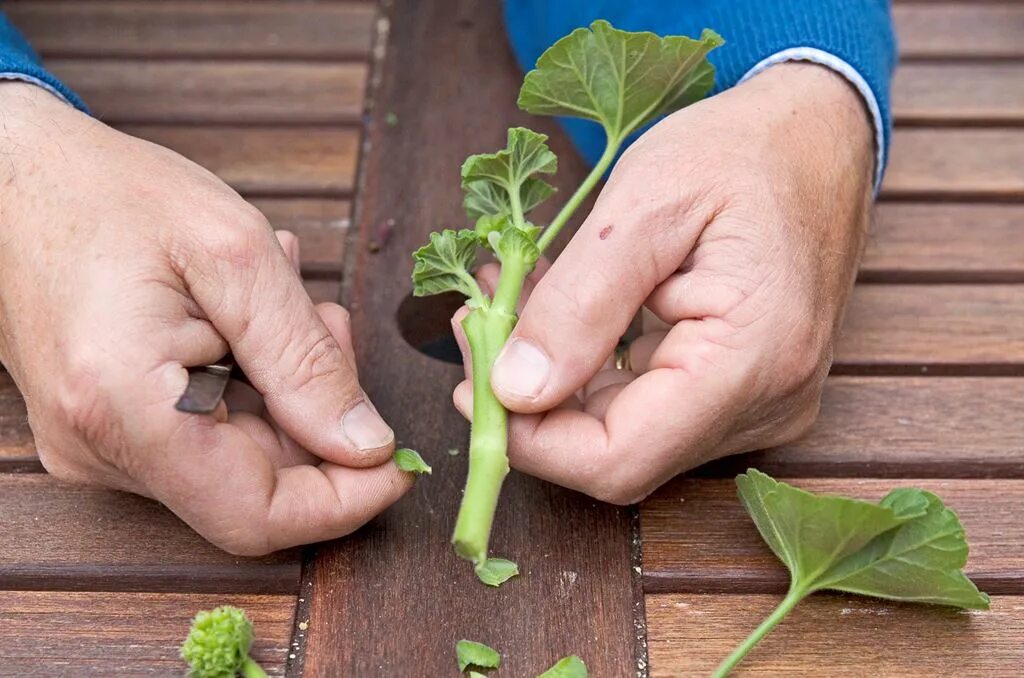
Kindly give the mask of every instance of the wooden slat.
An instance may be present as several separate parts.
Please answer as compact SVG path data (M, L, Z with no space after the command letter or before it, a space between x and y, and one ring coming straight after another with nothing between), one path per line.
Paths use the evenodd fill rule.
M15 386L11 376L0 368L0 472L18 469L38 469L32 435L28 425L27 415L23 398Z
M0 589L229 592L290 593L297 591L300 573L297 551L286 551L261 559L242 558L229 555L206 542L166 509L154 502L130 494L63 484L44 474L0 475L0 581Z
M57 0L8 1L0 4L13 23L22 30L44 56L132 56L153 57L200 56L280 58L285 57L357 57L365 55L370 48L375 9L372 2L249 2L245 0L180 0L175 2L129 1Z
M888 603L854 596L817 594L804 601L749 654L734 675L781 676L922 676L950 678L965 676L1018 676L1024 659L1024 597L996 596L989 612L959 611L941 607ZM779 603L779 596L743 595L655 595L647 598L651 678L708 675Z
M299 237L301 262L304 274L326 276L334 273L339 280L344 254L345 239L350 223L350 204L347 200L293 199L264 198L251 200L252 204L264 214L275 229L283 229L293 231Z
M94 115L109 123L181 123L210 122L233 123L331 123L356 121L361 114L366 74L365 63L340 63L253 61L148 61L69 59L55 59L47 61L47 66L86 101Z
M946 198L961 197L999 199L1024 199L1024 129L897 129L893 136L890 160L882 188L882 196L906 198L929 196Z
M57 676L184 676L187 666L180 658L178 652L196 612L225 604L238 606L245 610L254 624L255 640L251 655L272 676L283 676L288 654L296 597L286 595L212 595L169 593L62 593L31 591L0 592L0 674L7 676L50 678Z
M901 3L892 8L898 34L901 58L1016 58L1024 56L1024 42L1020 39L1024 31L1024 6L1014 3L962 0L958 2Z
M738 500L734 480L676 478L641 505L641 526L644 549L644 586L648 592L768 592L783 591L789 580L785 568L766 546ZM966 570L982 589L992 593L1021 593L1024 589L1024 523L1020 519L1024 501L1024 480L852 479L783 479L795 486L815 492L828 492L877 501L895 486L915 486L935 492L961 517L972 550Z
M1024 205L890 202L878 204L861 267L861 279L886 280L926 280L937 281L978 280L1024 282L1024 244L1013 246L1024 241Z
M320 280L308 280L303 283L307 292L314 303L329 302L338 302L340 297L341 289L341 283L340 279L334 280L326 279Z
M328 195L349 193L353 186L358 151L359 131L354 129L324 128L311 129L266 127L181 127L147 125L122 127L123 131L171 148L213 172L240 192L264 195Z
M514 112L514 98L521 76L503 42L499 3L397 1L394 6L381 90L374 95L377 124L372 125L361 200L355 267L346 274L362 383L400 439L422 451L435 471L371 527L348 539L319 548L312 569L311 627L304 658L304 676L451 675L455 671L453 647L460 637L489 643L503 651L503 675L535 675L565 654L580 653L596 677L632 674L641 655L635 648L634 599L629 513L513 473L506 483L492 538L493 552L517 560L523 575L495 591L477 581L470 565L455 558L448 540L465 475L466 454L452 457L443 451L454 446L465 450L467 427L450 405L449 390L460 377L461 369L417 354L401 337L393 315L410 288L403 278L410 265L409 255L438 224L462 222L457 168L467 155L501 144L508 125L526 123L526 115ZM552 121L530 120L530 125L553 133L563 189L585 171ZM380 226L392 218L398 225L390 239L380 237ZM386 112L395 112L402 123L392 129L380 123Z
M910 365L941 369L970 364L980 364L996 371L1018 373L1024 361L1024 285L861 285L854 289L835 353L835 361L839 369L848 368L854 369L880 365L894 367Z
M950 124L955 123L1014 124L1024 121L1024 63L951 63L907 63L897 69L892 86L893 113L897 124Z

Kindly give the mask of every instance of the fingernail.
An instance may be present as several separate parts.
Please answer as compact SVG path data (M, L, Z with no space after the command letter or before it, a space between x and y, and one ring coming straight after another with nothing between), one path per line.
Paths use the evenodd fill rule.
M492 375L492 384L499 390L508 394L533 399L539 395L547 383L550 372L550 361L544 352L529 340L513 339L503 349L496 361Z
M344 416L342 422L344 433L353 444L360 450L371 450L380 448L392 442L394 438L394 434L391 428L364 402L360 402L349 410Z

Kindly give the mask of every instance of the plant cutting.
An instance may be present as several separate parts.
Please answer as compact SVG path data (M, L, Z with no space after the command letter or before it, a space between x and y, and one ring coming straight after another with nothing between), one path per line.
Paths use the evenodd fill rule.
M706 29L698 40L680 36L660 37L652 33L621 31L601 19L566 36L547 49L526 76L518 98L518 106L529 113L582 118L601 124L606 136L605 152L546 227L529 221L529 213L556 192L541 176L555 173L558 160L546 145L547 136L521 127L509 129L505 149L469 157L461 168L464 208L475 228L432 233L428 244L414 253L413 284L416 297L455 291L465 296L470 311L462 322L472 356L474 398L468 476L452 539L456 554L473 562L478 574L490 584L500 578L489 576L488 541L503 481L508 472L507 445L507 413L490 388L491 367L517 322L516 310L525 278L611 165L629 135L658 118L704 98L714 83L714 69L705 57L724 41L714 32ZM502 266L494 297L484 293L471 273L480 247L492 252ZM511 561L502 561L502 573L512 572Z
M967 609L989 609L989 599L962 571L970 551L959 519L935 494L915 488L898 488L888 493L878 504L844 497L814 494L775 480L752 468L737 477L739 496L764 540L790 572L790 590L775 610L719 666L714 676L726 676L766 634L774 628L805 597L817 591L832 590L898 601L944 605Z
M209 611L201 611L195 616L189 634L180 649L180 656L191 665L189 675L195 678L230 678L240 674L245 678L266 678L266 673L249 655L253 640L253 628L251 622L243 610L232 606L221 606Z

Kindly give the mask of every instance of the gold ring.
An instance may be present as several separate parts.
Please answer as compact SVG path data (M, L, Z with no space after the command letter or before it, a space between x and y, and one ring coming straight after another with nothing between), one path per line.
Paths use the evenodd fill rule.
M624 342L620 342L617 346L614 353L614 362L615 368L619 370L630 371L632 370L630 355L630 348L628 344Z

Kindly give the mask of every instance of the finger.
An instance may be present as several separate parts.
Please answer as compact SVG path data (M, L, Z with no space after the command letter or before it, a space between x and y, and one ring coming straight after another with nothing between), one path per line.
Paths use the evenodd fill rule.
M651 359L655 352L668 334L668 331L657 331L642 335L633 341L629 347L629 363L632 369L635 373L640 374L647 371Z
M639 308L658 283L682 261L694 242L698 228L681 228L673 221L686 220L685 210L637 210L635 187L623 189L612 177L596 206L573 239L532 291L510 340L497 358L492 379L496 395L511 410L524 413L544 411L567 397L592 378L630 324Z
M626 386L629 382L628 381L611 384L603 388L592 393L585 402L584 407L584 411L591 416L601 421L605 420L607 411L611 404Z
M210 242L193 254L192 263L183 273L193 294L221 335L227 339L237 360L256 389L260 392L273 419L304 447L323 459L350 466L373 466L389 460L394 448L394 435L369 402L358 383L353 365L314 307L292 265L265 223L260 229L250 224L209 234Z
M456 408L464 418L471 422L473 418L473 387L472 382L468 380L464 380L457 385L453 392L453 402ZM561 409L576 411L583 411L583 404L579 398L574 395L559 405ZM527 415L514 415L513 419L529 416Z
M471 350L462 323L469 314L470 310L468 306L463 305L456 311L451 320L452 331L463 360L464 371L464 375L467 380L472 380L472 359Z
M599 371L583 388L584 402L588 402L593 395L609 386L628 383L636 378L635 372L629 370L619 369L613 367Z
M315 464L319 461L317 457L300 446L270 421L260 416L245 412L232 412L228 421L255 441L264 451L274 468L281 468L303 464Z
M300 244L298 238L293 232L286 230L275 230L275 234L282 248L288 256L296 272L301 272Z
M354 373L357 373L357 368L352 340L350 314L344 307L332 302L323 302L316 305L316 311L338 344L340 348L349 361Z
M522 291L517 303L517 313L521 313L529 297L536 285L550 267L550 262L542 257L537 263L534 269L524 281ZM484 292L489 296L493 297L498 285L500 274L500 264L491 262L477 269L475 276Z

